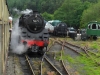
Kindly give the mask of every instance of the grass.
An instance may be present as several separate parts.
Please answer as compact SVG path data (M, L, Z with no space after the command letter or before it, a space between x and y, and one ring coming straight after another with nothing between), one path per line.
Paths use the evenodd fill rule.
M96 40L98 41L89 41L91 40L87 41L70 41L66 40L69 42L73 44L79 45L79 46L83 47L87 46L90 50L91 49L99 51L97 53L95 52L97 56L94 55L89 53L90 56L91 54L91 56L94 60L95 61L91 60L91 58L86 58L86 57L85 53L84 56L79 56L75 58L71 58L73 57L67 55L63 55L63 60L67 60L73 68L75 68L80 74L81 75L100 75L100 65L98 65L94 62L96 61L100 63L100 39Z
M100 66L99 66L94 62L96 61L93 61L90 59L83 56L80 56L76 58L76 62L80 63L84 65L82 68L81 66L82 70L85 70L87 75L100 75Z
M75 59L69 56L65 56L64 54L63 59L64 60L66 60L70 63L71 67L72 67L78 71L81 75L100 75L100 66L99 66L93 61L89 58L87 58L84 56L79 56L75 58ZM83 72L84 70L84 74Z
M97 55L95 55L90 52L87 53L90 55L93 60L94 58L94 62L95 61L99 63L100 63L100 53L94 53Z
M55 58L56 60L60 60L61 58L60 53L61 51L58 52L54 54L56 55Z
M81 46L81 47L86 46L93 48L98 49L100 48L100 38L95 41L90 40L86 41L75 41L71 40L68 38L66 38L68 42L73 43L71 44L75 44Z
M83 47L87 46L89 50L90 48L91 52L92 50L96 50L99 52L95 52L97 56L94 55L90 53L89 54L94 60L95 58L94 62L93 60L92 61L90 57L88 58L87 59L85 53L84 56L78 56L75 58L70 57L72 56L64 55L64 52L62 58L63 60L67 60L70 64L71 66L72 67L80 73L80 75L100 75L100 65L97 65L95 62L96 60L99 64L100 62L100 38L95 41L87 40L89 41L74 41L69 38L66 38L66 42L67 41L73 44ZM60 60L61 59L59 51L56 55L56 60ZM61 38L62 40L64 39L62 38Z
M100 44L99 46L98 42L94 41L93 42L90 46L90 47L94 49L98 49L99 51L100 47Z
M51 41L50 39L48 47L50 47L53 43L52 39Z

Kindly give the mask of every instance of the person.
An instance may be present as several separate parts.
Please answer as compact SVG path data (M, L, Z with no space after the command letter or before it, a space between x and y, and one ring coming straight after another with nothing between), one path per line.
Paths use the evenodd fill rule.
M10 27L9 32L13 31L12 30L12 22L13 18L11 17L9 17L9 25Z
M11 29L12 27L12 22L13 18L11 17L9 17L9 23Z

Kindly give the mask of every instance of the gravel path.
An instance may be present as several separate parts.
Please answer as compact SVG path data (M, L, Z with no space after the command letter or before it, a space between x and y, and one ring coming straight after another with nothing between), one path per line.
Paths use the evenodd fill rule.
M7 68L6 71L6 75L24 75L21 68L21 65L20 65L18 56L13 54L9 54L6 68Z

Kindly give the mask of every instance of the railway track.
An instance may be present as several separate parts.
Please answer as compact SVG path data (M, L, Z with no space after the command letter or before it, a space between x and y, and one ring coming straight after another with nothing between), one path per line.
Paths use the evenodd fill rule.
M45 73L42 73L42 75L46 75L46 72L53 72L54 75L62 75L62 74L59 70L54 64L48 56L45 56L43 61L44 65L45 66L41 66L44 68L48 68L47 69Z
M42 63L43 63L43 60L44 58L31 58L29 56L26 55L14 55L14 54L11 53L11 54L9 54L10 56L8 57L8 60L11 60L7 62L8 63L6 68L8 69L6 70L7 72L6 73L7 75L44 75L42 74ZM20 68L20 71L16 70ZM12 64L9 63L9 62L12 62ZM12 69L9 71L9 69ZM18 73L19 71L20 73ZM11 54L13 54L11 55ZM12 70L12 72L11 71ZM17 64L17 65L16 64ZM18 65L18 66L17 66Z
M78 46L74 45L65 41L65 44L64 45L66 47L74 51L75 52L79 54L82 55L87 52L82 48ZM60 40L60 42L59 42L60 44L63 42ZM61 42L61 43L60 42Z
M47 56L45 56L45 60L57 71L54 72L56 72L60 75L69 75L65 68L63 63L61 62L63 61L56 61L52 58Z
M90 58L92 61L95 61L95 62L97 65L100 65L100 63L97 60L95 60L96 59L91 56L91 54L94 55L95 57L100 57L96 55L95 53L86 49L86 48L83 48L76 45L73 45L73 44L66 42L67 44L65 45L66 47L70 48L72 50L75 52L83 56L85 55L86 56L86 58ZM68 45L67 47L66 45ZM71 46L73 46L73 48ZM62 41L60 40L62 42ZM69 45L71 45L69 46Z
M68 65L68 68L67 69L69 71L70 75L81 75L82 72L81 71L79 71L80 66L84 65L82 63L79 63L78 62L74 64L72 61L69 61L70 60L73 59L74 63L76 58L80 56L83 56L86 52L79 47L75 45L75 46L68 43L66 43L66 41L64 40L63 41L57 41L58 44L63 44L63 47L62 50L63 50L63 56L66 57L66 60L64 62L65 63L65 66L67 64ZM69 59L69 56L71 59ZM85 72L85 71L82 71ZM70 62L68 63L68 62ZM78 65L80 65L78 66ZM76 67L78 67L76 68ZM70 70L72 70L70 71ZM78 49L78 50L77 50ZM67 57L66 56L67 56ZM68 60L67 59L68 59ZM77 64L78 63L78 64ZM69 65L70 65L70 66ZM70 68L70 69L69 69ZM73 72L73 73L72 73Z
M74 69L76 66L73 67L73 65L70 65L69 61L66 60L66 62L63 58L64 54L65 56L67 55L71 56L74 60L77 56L84 56L84 54L88 55L86 56L87 58L91 57L92 59L93 61L93 58L91 56L91 54L95 56L95 57L99 57L100 56L91 51L85 50L82 48L75 45L71 44L67 42L63 39L63 41L61 40L58 39L60 38L56 38L54 39L50 39L51 43L49 47L48 46L48 51L45 53L43 57L39 58L32 58L26 55L24 56L16 56L16 55L9 60L14 61L12 62L13 66L12 64L12 69L13 69L11 73L10 73L8 69L6 74L9 75L47 75L51 74L58 75L81 75L80 71L79 73L76 69ZM18 65L22 65L20 67L20 69L16 66ZM19 69L20 71L20 73L18 73L17 69ZM82 64L77 64L80 65L84 65ZM16 59L17 57L18 61ZM20 64L18 63L19 61L20 63Z
M45 56L43 56L43 58L31 58L29 56L26 55L25 56L14 56L12 60L13 62L15 62L16 60L15 60L16 58L19 59L19 60L21 67L22 70L21 71L22 71L22 75L47 75L47 73L53 71L56 75L64 75L64 74L63 74L57 69L57 66L54 65L54 64L51 62L51 59L48 56L45 55ZM15 67L13 67L14 71L12 75L17 75L18 73L15 72ZM46 71L45 74L43 73L43 70L45 68L47 69ZM45 63L45 65L47 66L43 67L43 63ZM14 66L15 66L16 63L14 63ZM10 75L10 73L8 75ZM49 63L47 64L47 63ZM60 65L58 64L58 65ZM51 68L51 67L53 67ZM65 75L66 75L66 74Z
M82 53L80 53L80 51L77 50L77 48L74 47L72 47L72 45L71 46L69 45L67 46L66 44L63 45L64 46L64 51L65 51L65 53L70 54L70 56L74 56L75 57L76 56L82 55ZM58 44L62 45L63 43L62 41L56 41ZM74 56L74 55L76 55Z
M41 73L42 69L41 71L42 67L41 69L42 61L44 59L40 58L32 58L26 55L24 56L26 57L21 57L21 60L19 61L23 61L21 63L23 69L23 73L26 75L43 75L41 74L42 72ZM24 65L23 63L24 61ZM26 67L24 66L26 65ZM25 63L26 61L26 64Z
M25 75L35 75L31 64L29 59L27 55L23 56L20 56L19 58L22 70Z
M71 75L76 75L74 74L75 73L68 69L68 70L64 62L62 57L62 54L63 54L63 47L64 45L63 44L60 44L57 42L58 41L58 39L55 39L55 41L51 48L48 50L47 56L48 56L48 58L50 58L50 61L52 61L53 64L55 64L56 67L57 67L58 69L62 73L62 75L70 75L71 72ZM58 60L57 58L59 58ZM67 66L69 66L68 64ZM57 64L59 64L57 65ZM69 72L70 71L70 72Z
M64 50L64 46L65 42L63 42L61 52L61 61L65 70L67 74L67 75L71 75L70 74L67 68L66 67L62 57L63 55Z
M51 57L52 56L52 52L50 53L50 55L48 55L49 51L54 51L55 47L57 48L57 50L59 50L60 51L60 57L62 57L61 55L62 55L62 51L60 51L61 50L62 45L59 45L59 48L56 42L57 39L55 39L55 41L53 41L52 45L48 48L48 53L46 53L46 55L44 55L44 60L46 60L52 66L51 72L52 70L55 70L53 71L56 75L70 75L70 74L68 74L68 71L66 69L62 60L62 58L61 61L58 61L59 62L55 61L55 59L54 58L55 58L55 56L54 57ZM52 62L55 61L56 63ZM43 61L45 63L45 61ZM58 63L56 64L56 63ZM43 75L45 75L43 74ZM56 51L56 50L55 51ZM57 51L58 52L58 51ZM55 53L55 52L54 52ZM57 65L58 64L58 65Z
M97 61L98 60L96 60L92 57L90 55L87 50L75 45L69 43L65 41L64 45L63 42L64 41L62 41L58 39L58 41L55 41L59 44L62 45L63 43L64 48L63 47L64 53L64 54L70 56L74 59L78 56L81 56L79 55L84 56L88 59L91 59L92 61L96 61L95 62L98 66L99 64ZM79 65L82 66L81 62ZM93 52L90 53L94 54L96 56ZM73 67L75 68L74 64ZM77 73L78 73L78 72L77 71Z

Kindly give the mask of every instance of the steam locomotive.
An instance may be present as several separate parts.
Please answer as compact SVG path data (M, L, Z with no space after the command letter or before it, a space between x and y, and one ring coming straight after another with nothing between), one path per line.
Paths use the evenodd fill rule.
M60 36L58 35L63 36L67 36L67 24L62 22L61 23L57 23L59 24L55 26L54 29L53 34L56 36Z
M25 47L26 45L27 47L27 53L31 53L29 52L34 53L41 55L42 55L45 53L43 52L47 50L47 47L49 43L49 33L47 29L45 29L45 23L43 18L39 13L38 11L33 11L28 14L22 14L19 19L19 27L21 31L21 35L19 41L19 43L23 43Z

